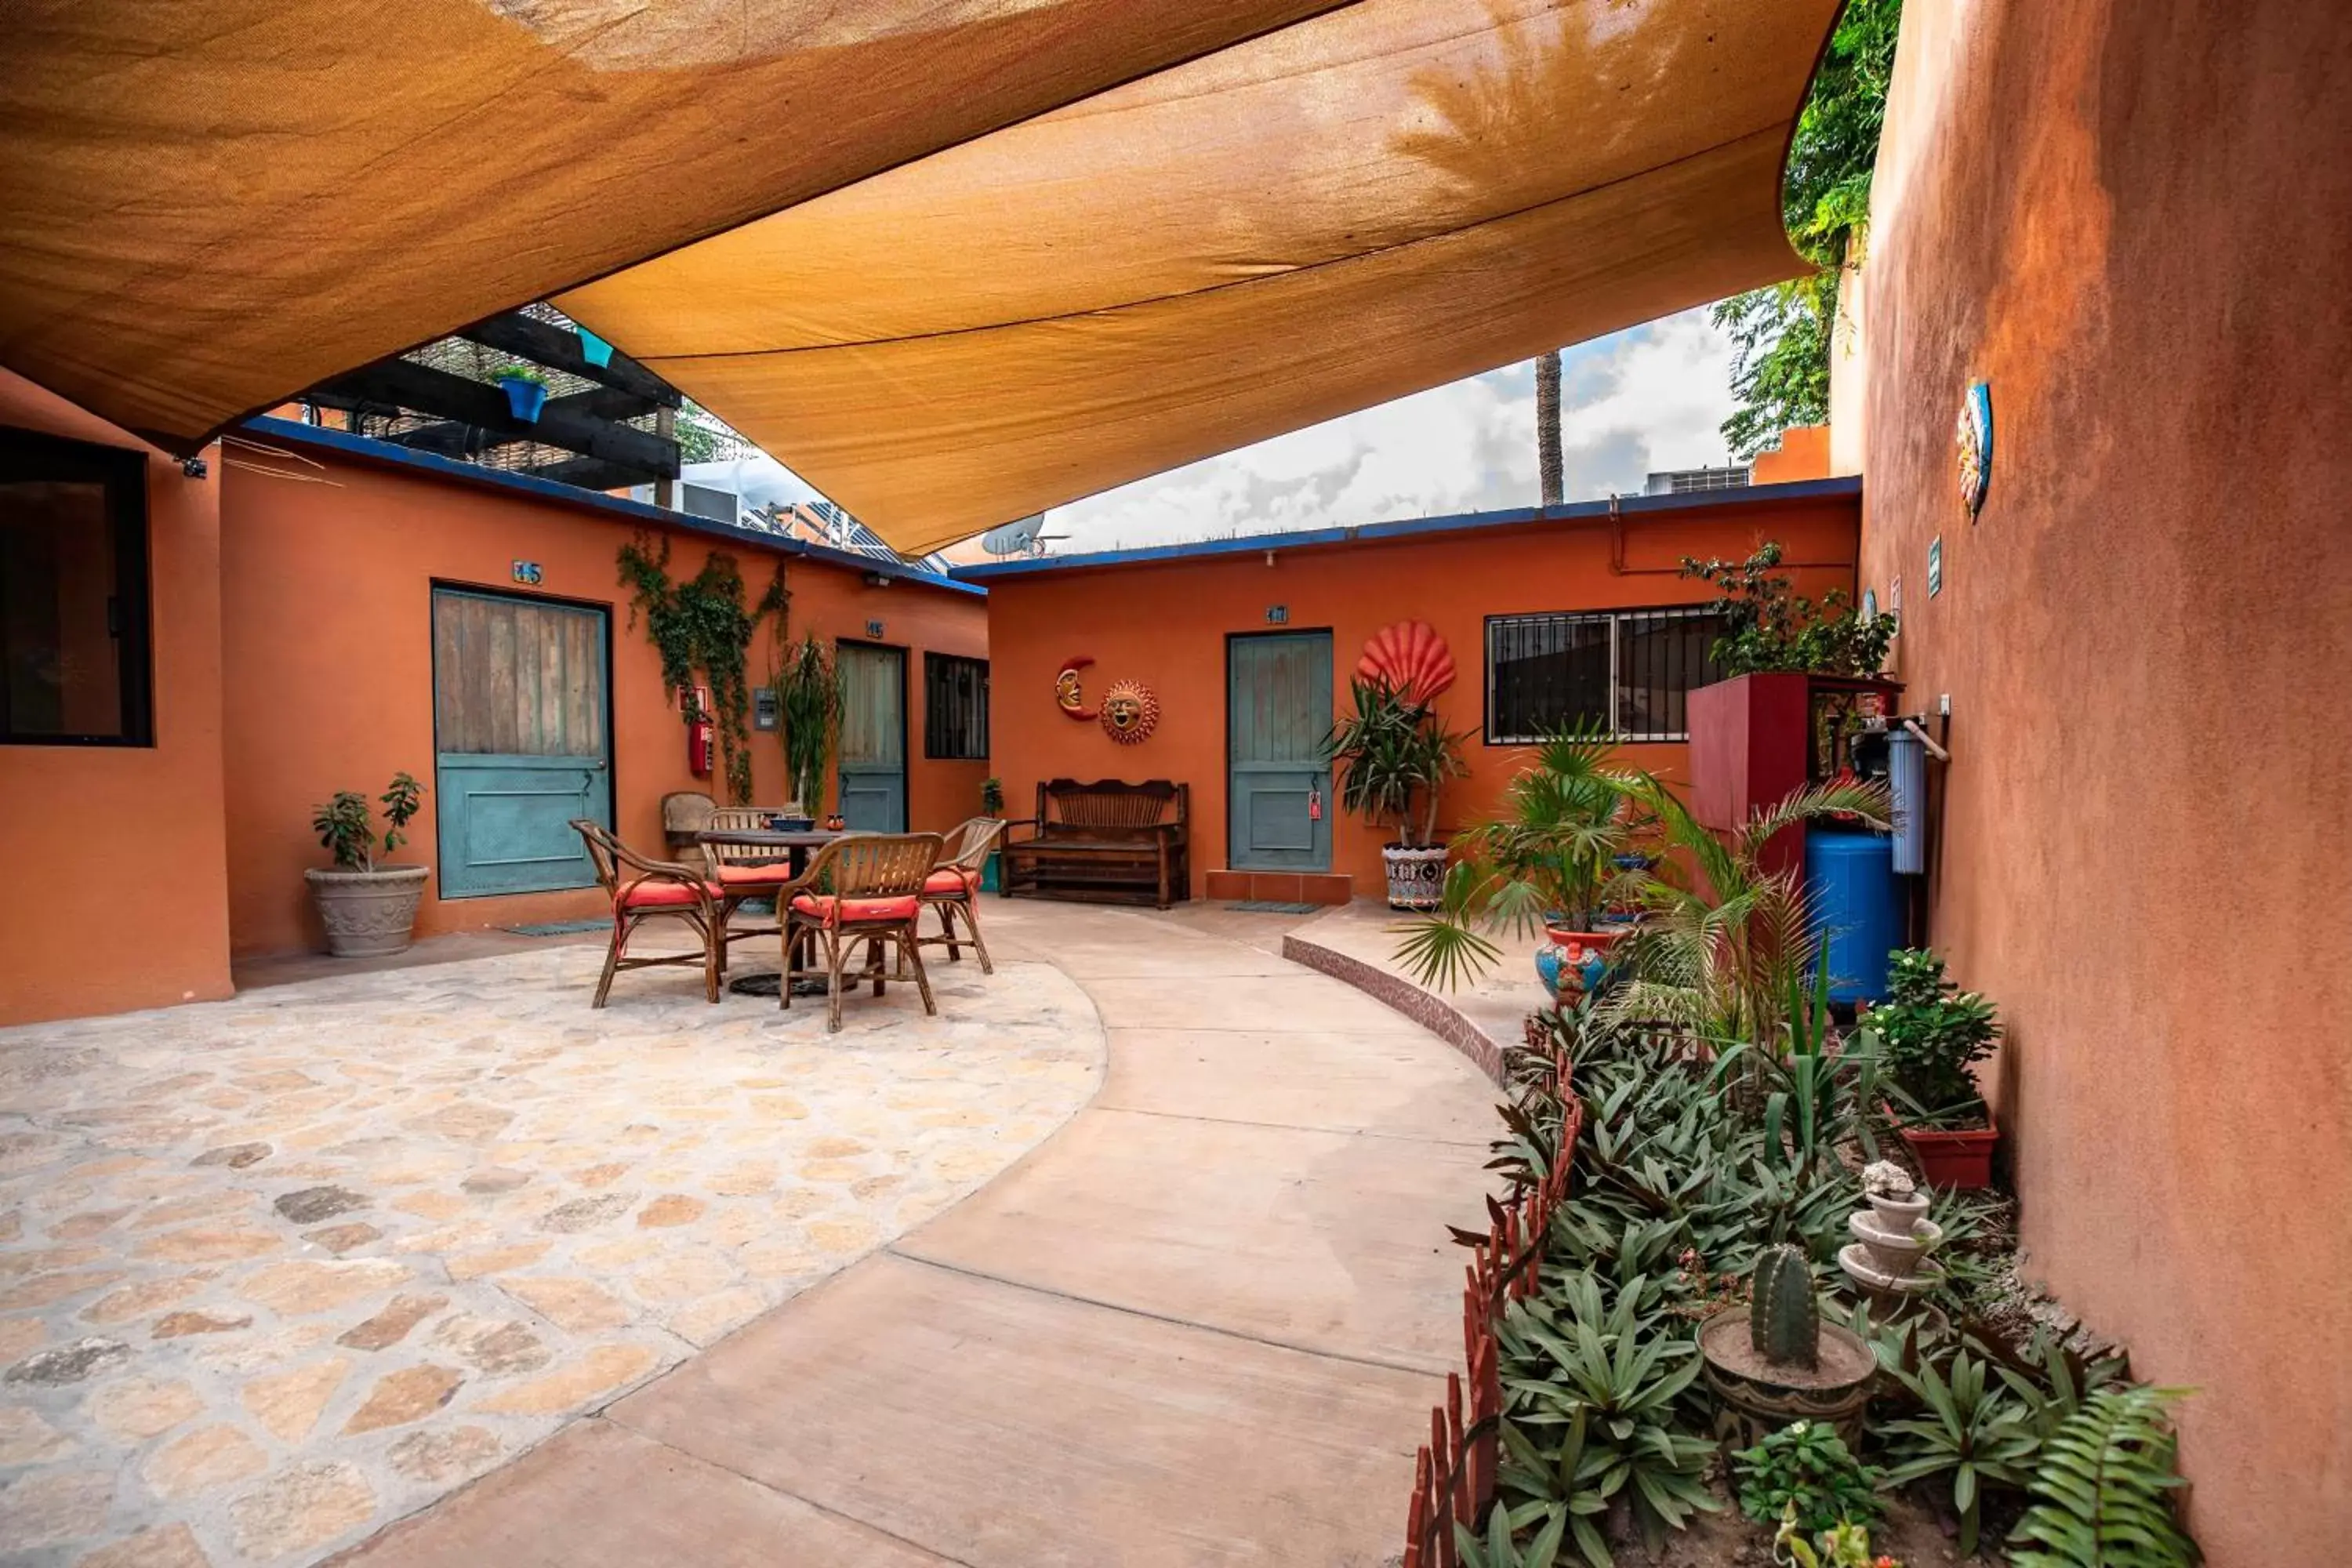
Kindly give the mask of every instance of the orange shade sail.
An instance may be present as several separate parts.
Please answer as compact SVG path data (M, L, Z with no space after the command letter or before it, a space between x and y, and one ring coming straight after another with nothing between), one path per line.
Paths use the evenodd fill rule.
M905 551L927 550L1143 475L1798 273L1780 215L1780 161L1837 0L1357 0L625 268L558 298L562 308L668 377Z
M80 0L0 2L0 363L121 424L184 450L237 416L464 324L1328 7L1333 0Z

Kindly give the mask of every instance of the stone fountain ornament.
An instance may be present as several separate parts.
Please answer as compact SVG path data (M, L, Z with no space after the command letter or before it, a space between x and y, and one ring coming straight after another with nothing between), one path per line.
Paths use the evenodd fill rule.
M1895 1163L1881 1161L1865 1166L1862 1178L1868 1206L1849 1215L1849 1229L1856 1239L1841 1249L1838 1259L1841 1268L1872 1303L1895 1318L1918 1311L1925 1295L1944 1281L1944 1269L1927 1257L1943 1239L1942 1228L1926 1218L1929 1197L1916 1189L1909 1173Z
M1821 1321L1810 1268L1803 1248L1784 1244L1765 1249L1755 1267L1751 1304L1721 1311L1702 1323L1697 1336L1709 1385L1725 1405L1727 1421L1737 1421L1750 1444L1795 1420L1827 1420L1852 1447L1859 1443L1861 1420L1878 1368L1871 1347L1849 1329Z

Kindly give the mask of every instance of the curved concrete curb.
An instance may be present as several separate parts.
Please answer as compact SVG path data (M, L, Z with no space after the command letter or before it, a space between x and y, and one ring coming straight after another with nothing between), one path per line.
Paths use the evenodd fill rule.
M1504 1084L1503 1050L1506 1045L1441 997L1416 985L1404 977L1293 932L1283 936L1283 957L1341 981L1396 1011L1442 1038L1475 1064L1499 1088Z

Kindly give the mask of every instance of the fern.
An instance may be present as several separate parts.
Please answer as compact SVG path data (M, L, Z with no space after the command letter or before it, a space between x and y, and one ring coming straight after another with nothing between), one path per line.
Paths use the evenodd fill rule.
M2010 1538L2011 1543L2034 1542L2048 1550L2012 1552L2011 1562L2021 1568L2179 1568L2200 1561L2200 1550L2176 1520L2169 1493L2182 1483L2175 1469L2175 1438L2167 1418L2169 1405L2188 1391L2139 1386L2100 1388L2045 1440L2031 1486L2035 1500Z

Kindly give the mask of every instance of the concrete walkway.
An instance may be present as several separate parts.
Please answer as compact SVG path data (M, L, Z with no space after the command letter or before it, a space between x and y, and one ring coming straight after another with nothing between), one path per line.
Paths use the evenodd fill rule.
M1444 1227L1477 1219L1494 1090L1465 1058L1388 1007L1276 955L1285 921L1203 909L1167 916L990 900L985 912L998 955L1051 962L1089 994L1108 1030L1110 1069L1099 1096L1058 1133L974 1196L353 1554L376 1565L917 1565L1381 1564L1396 1552L1414 1446L1459 1351L1461 1257Z

